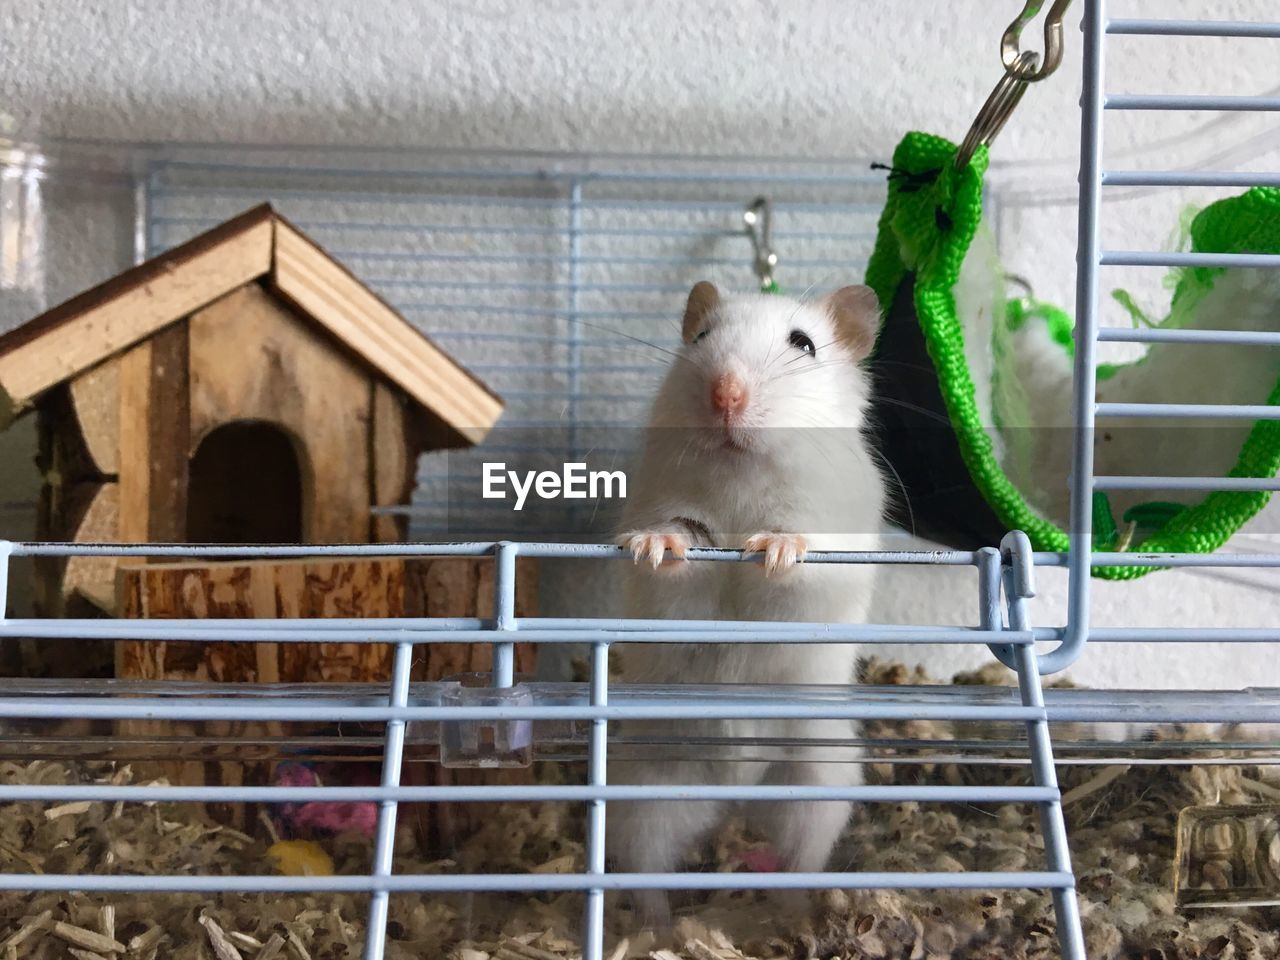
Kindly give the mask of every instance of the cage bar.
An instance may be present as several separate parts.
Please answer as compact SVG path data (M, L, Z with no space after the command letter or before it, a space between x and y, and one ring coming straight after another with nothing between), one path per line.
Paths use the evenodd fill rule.
M1280 490L1280 478L1219 477L1130 476L1099 476L1094 478L1094 489L1107 491L1120 490L1146 490L1150 489L1173 490L1269 491Z
M589 744L588 777L591 793L589 800L586 849L587 859L586 869L589 876L602 877L606 872L606 835L607 799L613 794L626 792L607 787L608 719L592 720ZM604 945L604 887L594 886L587 891L583 929L583 960L602 960ZM591 706L600 707L608 706L608 643L596 642L591 648ZM692 796L705 797L707 784L692 792ZM652 796L651 792L642 789L640 793Z
M1096 416L1102 417L1171 418L1195 418L1269 420L1280 419L1280 406L1227 404L1153 403L1125 403L1105 402L1096 404ZM1280 257L1276 257L1278 266L1280 266Z
M1102 182L1104 186L1151 187L1169 186L1180 187L1229 187L1280 186L1280 174L1261 172L1239 171L1174 171L1117 170L1102 172Z
M1108 250L1101 253L1098 261L1101 266L1129 266L1179 268L1192 267L1225 268L1280 268L1280 255L1268 254L1236 253L1155 252Z
M1067 609L1067 634L1057 649L1039 658L1036 666L1042 673L1061 670L1080 656L1089 637L1092 563L1092 498L1091 479L1094 472L1094 435L1096 408L1096 348L1098 324L1098 268L1101 252L1100 219L1103 163L1104 31L1106 20L1104 0L1086 0L1083 21L1083 42L1076 298L1075 349L1072 386L1073 420L1072 457L1069 494L1069 575ZM1023 536L1021 540L1006 538L1012 559L1019 564L1018 579L1025 582L1030 576L1030 545Z
M1268 112L1280 110L1280 98L1257 96L1183 95L1178 94L1162 95L1133 95L1115 94L1105 96L1104 109L1113 110L1204 111L1251 111Z
M1128 328L1105 327L1098 330L1098 340L1105 342L1207 344L1273 346L1280 345L1280 333L1267 331L1211 330L1180 328Z
M586 874L396 874L382 878L369 875L314 876L167 876L55 874L0 874L0 890L146 893L297 892L408 893L585 892L597 887L607 890L679 889L696 890L840 889L857 890L892 889L899 890L1069 888L1075 886L1072 874L1052 871L990 872L981 871L921 872L802 873L755 874L741 873L608 873L597 876Z
M1106 32L1111 35L1178 36L1280 39L1280 23L1196 20L1129 19L1118 18L1106 21Z
M371 878L374 882L392 877L394 866L394 843L399 800L392 794L380 803L374 841ZM404 718L389 718L386 725L381 781L384 788L399 788L403 760L406 726ZM384 956L389 902L389 891L376 887L371 894L366 932L365 955L370 960L380 960ZM404 708L408 702L413 646L407 642L396 645L388 701L390 708Z

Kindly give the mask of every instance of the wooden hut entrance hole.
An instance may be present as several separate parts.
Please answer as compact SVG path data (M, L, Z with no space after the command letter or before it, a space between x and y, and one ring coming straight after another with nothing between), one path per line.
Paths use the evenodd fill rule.
M294 444L285 431L272 424L260 421L238 421L215 428L204 438L190 462L186 525L188 542L197 543L242 544L263 543L303 543L303 492L302 471Z

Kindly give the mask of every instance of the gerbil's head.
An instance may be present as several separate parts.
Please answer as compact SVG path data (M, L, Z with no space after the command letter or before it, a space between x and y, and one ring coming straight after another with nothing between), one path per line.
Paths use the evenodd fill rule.
M847 286L813 302L799 301L779 295L722 296L714 285L704 280L692 287L682 323L683 346L665 381L655 409L654 425L692 429L700 446L742 452L766 452L800 430L861 430L870 380L859 365L873 349L880 322L880 308L874 293L866 286Z

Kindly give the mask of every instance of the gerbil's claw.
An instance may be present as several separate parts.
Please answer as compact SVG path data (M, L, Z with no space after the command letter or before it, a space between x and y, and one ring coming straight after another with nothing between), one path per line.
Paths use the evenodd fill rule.
M690 544L689 538L684 533L674 532L643 531L626 534L622 539L624 544L632 553L635 565L645 561L654 570L683 563ZM671 558L667 559L666 552L670 550Z
M807 554L807 540L801 535L771 532L753 535L744 543L744 550L749 553L760 552L764 554L763 562L766 576L784 573L794 567Z

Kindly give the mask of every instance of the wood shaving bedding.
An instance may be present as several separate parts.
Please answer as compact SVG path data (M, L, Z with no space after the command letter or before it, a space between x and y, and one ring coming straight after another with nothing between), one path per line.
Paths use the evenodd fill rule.
M1259 802L1280 796L1280 783L1270 768L1241 766L1059 767L1090 960L1270 960L1280 956L1280 908L1180 912L1171 891L1177 811L1194 804ZM669 942L634 928L627 905L611 895L606 910L608 960L773 960L780 957L861 960L1036 960L1058 956L1052 899L1043 891L834 891L814 893L808 914L784 911L767 892L729 891L675 896L678 921ZM0 892L0 958L103 960L344 960L362 955L367 897L349 894L132 895ZM5 804L0 811L0 873L239 874L265 872L271 838L259 824L248 834L215 823L201 804ZM843 870L1036 870L1045 864L1036 810L1022 804L988 807L903 803L858 806L831 867ZM581 956L577 940L585 899L578 893L536 895L391 896L387 960L567 960ZM397 838L397 872L444 874L455 872L565 873L583 869L582 808L567 804L507 805L447 858L427 859L415 851L407 828ZM869 783L1022 783L1026 768L869 763ZM0 762L0 783L135 783L127 765ZM740 870L761 842L733 820L690 861L691 870ZM866 725L868 735L942 739L981 736L970 725L912 721ZM339 875L369 870L368 838L353 834L325 841ZM862 677L869 683L929 683L922 671L869 660ZM954 679L962 683L1008 683L1011 674L999 667ZM571 769L546 765L544 780L572 782ZM1175 730L1170 738L1197 739L1201 730Z

